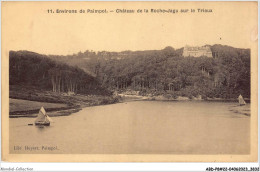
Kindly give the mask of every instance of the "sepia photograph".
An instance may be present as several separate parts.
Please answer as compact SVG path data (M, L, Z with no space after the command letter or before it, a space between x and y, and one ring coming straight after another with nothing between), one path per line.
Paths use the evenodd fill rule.
M256 162L258 154L257 73L258 49L258 2L2 2L2 158L12 162L51 162L56 161L103 162L187 162Z

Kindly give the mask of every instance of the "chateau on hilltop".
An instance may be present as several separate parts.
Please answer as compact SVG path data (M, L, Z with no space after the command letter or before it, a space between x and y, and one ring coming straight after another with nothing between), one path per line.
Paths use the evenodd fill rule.
M199 47L200 46L193 47L189 46L185 46L183 52L183 56L186 57L199 57L204 56L209 57L213 57L212 54L211 50L209 46L205 46Z

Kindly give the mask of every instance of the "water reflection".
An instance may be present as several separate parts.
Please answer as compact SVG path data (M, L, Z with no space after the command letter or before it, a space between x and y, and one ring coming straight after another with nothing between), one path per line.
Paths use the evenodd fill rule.
M45 128L45 126L37 125L34 127L37 128L37 132L40 133L44 132Z

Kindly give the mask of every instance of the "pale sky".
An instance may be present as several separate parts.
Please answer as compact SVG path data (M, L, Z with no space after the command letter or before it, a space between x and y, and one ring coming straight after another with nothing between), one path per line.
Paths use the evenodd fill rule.
M156 49L162 49L168 46L179 48L186 45L197 46L219 44L228 45L239 48L250 48L255 41L257 29L257 2L77 2L2 2L2 45L5 50L27 50L45 54L51 54L64 55L82 52L87 50L100 51L149 50ZM114 10L119 9L148 9L149 13L141 13L129 14L117 13L95 14L48 14L46 9L74 9L79 11L81 9L94 9L100 9ZM171 14L152 14L149 9L178 9L179 13ZM213 9L213 13L198 13L197 8ZM196 9L196 13L180 13L181 9Z

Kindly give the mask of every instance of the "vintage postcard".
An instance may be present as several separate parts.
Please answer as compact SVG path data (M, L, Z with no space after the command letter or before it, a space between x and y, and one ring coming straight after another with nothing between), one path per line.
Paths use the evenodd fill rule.
M258 2L2 2L2 161L15 162L256 162L258 155L258 106L257 96L258 83L257 79L258 65Z

